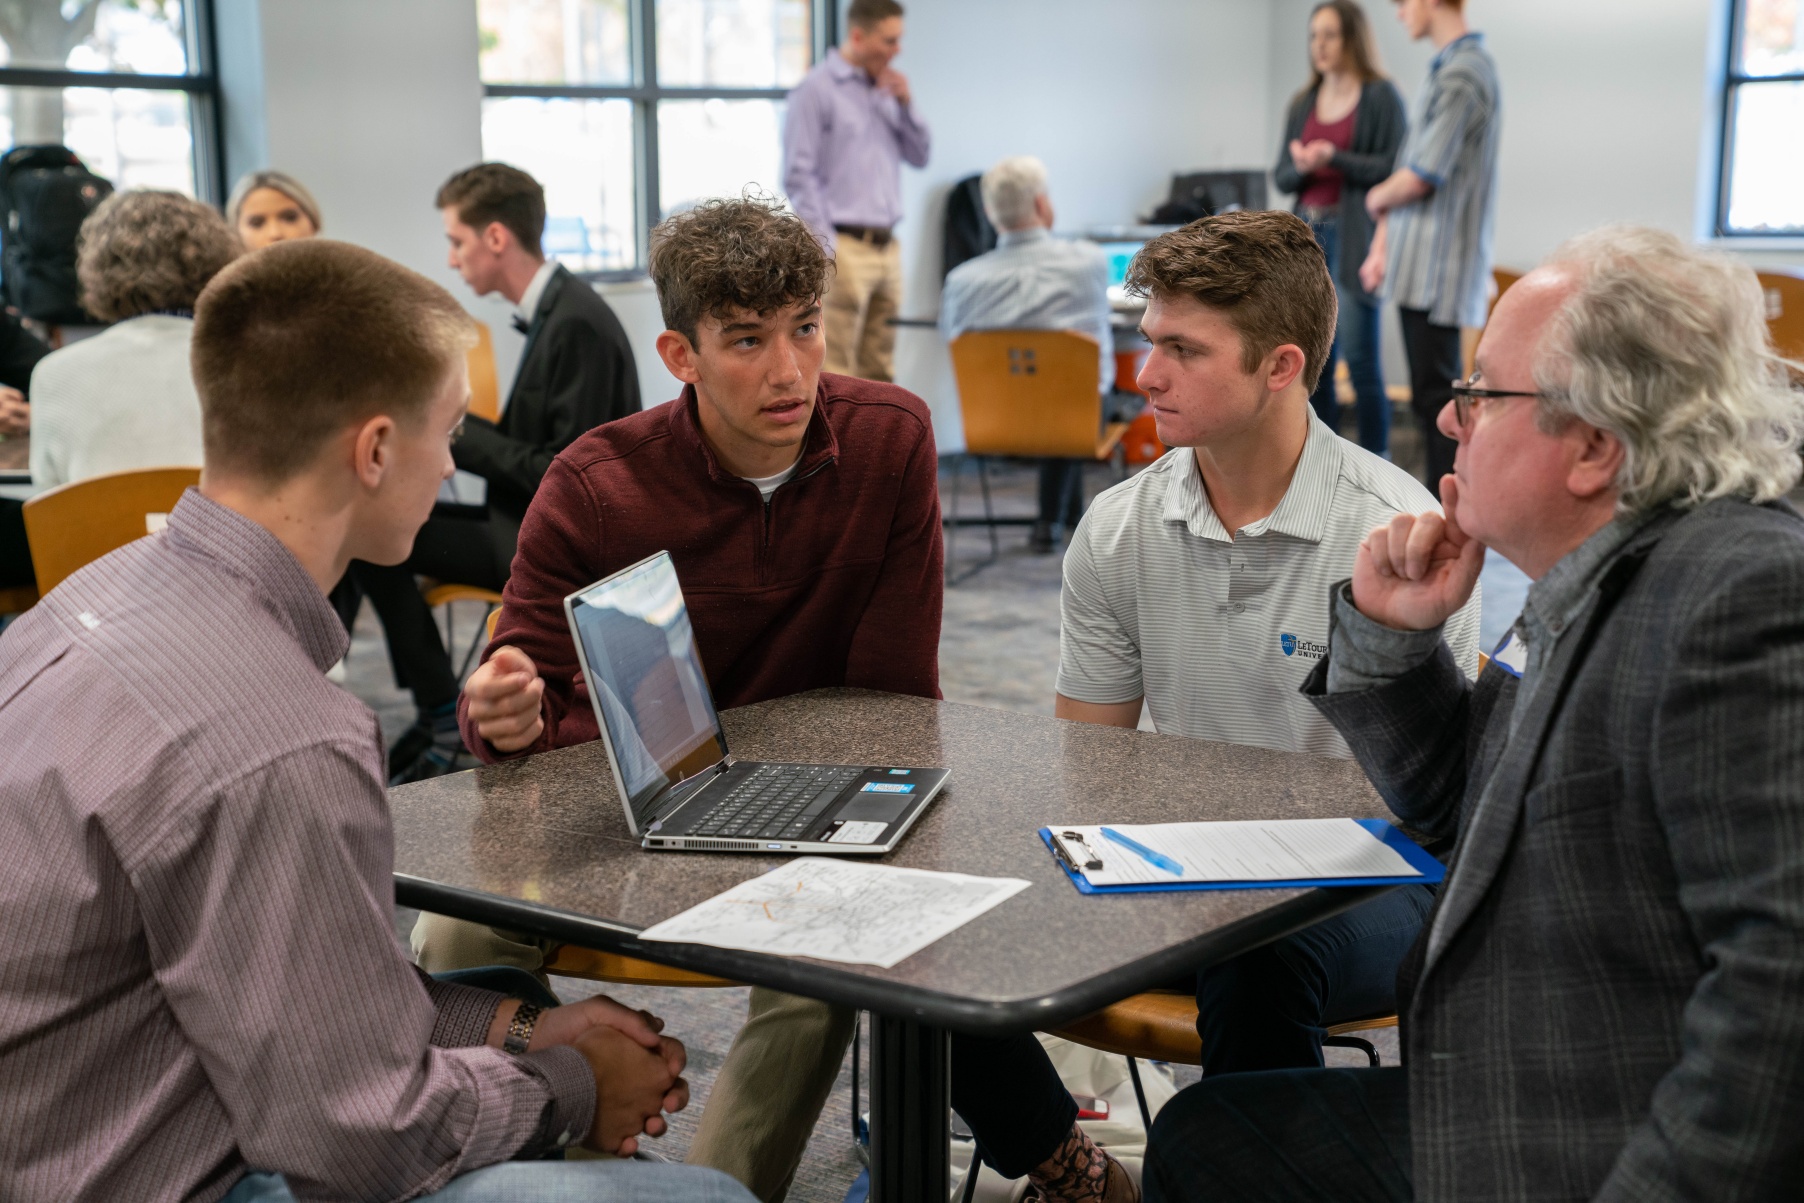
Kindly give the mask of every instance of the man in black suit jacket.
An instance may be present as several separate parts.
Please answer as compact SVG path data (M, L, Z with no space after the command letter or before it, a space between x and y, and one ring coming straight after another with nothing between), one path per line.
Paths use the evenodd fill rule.
M1207 1079L1170 1102L1155 1124L1145 1180L1148 1201L1201 1198L1647 1203L1797 1199L1804 1170L1804 518L1782 498L1797 483L1804 404L1768 340L1752 271L1652 230L1613 229L1578 239L1502 297L1478 351L1479 380L1458 389L1438 420L1459 451L1441 490L1446 515L1399 516L1364 542L1351 579L1333 590L1330 654L1302 688L1337 726L1396 814L1431 838L1457 841L1441 896L1399 978L1404 1067L1246 1074ZM1440 624L1474 589L1488 544L1535 578L1520 619L1474 685L1439 640Z
M390 752L390 774L402 781L453 770L464 750L455 723L456 677L439 632L414 583L414 574L500 591L506 581L522 518L551 460L579 436L599 425L642 409L634 357L620 321L595 290L541 253L545 206L542 189L529 174L506 165L484 163L455 174L436 197L450 248L449 262L479 296L497 292L516 305L515 326L527 336L520 364L499 424L470 416L452 454L458 467L487 480L485 506L441 505L419 533L409 562L393 569L357 564L355 578L382 618L397 679L413 692L420 717Z

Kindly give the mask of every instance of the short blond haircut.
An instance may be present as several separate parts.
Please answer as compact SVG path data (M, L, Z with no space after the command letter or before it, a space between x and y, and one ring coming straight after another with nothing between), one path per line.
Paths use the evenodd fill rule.
M1804 437L1804 392L1791 385L1789 366L1774 349L1765 317L1764 297L1753 269L1735 259L1688 245L1667 231L1618 225L1583 235L1560 247L1545 263L1572 276L1576 288L1557 314L1538 352L1534 378L1544 395L1537 417L1544 429L1555 430L1574 418L1617 436L1626 454L1616 485L1619 510L1635 513L1667 502L1689 507L1727 495L1765 502L1784 496L1800 479L1799 447Z
M407 422L418 421L475 341L474 322L444 287L367 249L325 239L284 241L238 260L214 279L197 302L190 362L203 416L203 440L206 464L277 484L312 464L324 444L346 427L385 412Z
M128 190L108 196L84 221L78 235L77 273L84 309L108 323L160 310L189 310L213 276L242 253L241 241L214 209L180 194L166 191Z

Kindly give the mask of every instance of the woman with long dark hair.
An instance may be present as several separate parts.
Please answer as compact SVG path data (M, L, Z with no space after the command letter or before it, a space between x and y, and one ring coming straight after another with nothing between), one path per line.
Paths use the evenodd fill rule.
M1390 175L1406 131L1405 107L1399 93L1379 68L1366 15L1354 0L1327 0L1315 6L1309 21L1310 82L1292 100L1274 176L1278 189L1297 195L1295 211L1311 225L1324 252L1339 295L1340 315L1335 344L1311 401L1316 411L1331 428L1340 428L1334 363L1344 356L1355 392L1359 443L1369 451L1388 455L1390 410L1381 372L1378 299L1362 287L1357 272L1368 251L1373 225L1364 205L1367 189Z

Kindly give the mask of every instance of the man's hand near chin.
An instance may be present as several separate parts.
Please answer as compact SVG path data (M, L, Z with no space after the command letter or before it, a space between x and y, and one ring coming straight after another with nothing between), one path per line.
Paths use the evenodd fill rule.
M1388 525L1375 528L1359 546L1352 579L1353 602L1362 615L1397 630L1427 630L1438 628L1470 598L1484 564L1485 546L1465 533L1457 521L1458 483L1451 473L1442 478L1443 513L1399 514Z

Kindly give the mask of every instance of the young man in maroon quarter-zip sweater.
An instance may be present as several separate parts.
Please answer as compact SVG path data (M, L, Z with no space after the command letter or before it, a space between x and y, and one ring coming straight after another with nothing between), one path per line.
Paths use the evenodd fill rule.
M943 564L935 447L929 414L920 398L891 385L822 373L821 299L831 267L801 220L766 201L716 201L669 220L656 231L650 266L668 328L658 339L660 356L686 387L678 399L582 435L554 461L526 515L494 640L459 702L466 744L488 761L596 739L598 729L563 612L563 597L662 549L673 557L715 701L726 708L825 686L857 686L936 698ZM707 1100L689 1161L726 1170L766 1200L782 1199L851 1039L852 1011L755 988L747 1020ZM425 915L413 938L422 965L434 970L502 963L540 971L545 947L531 938Z

